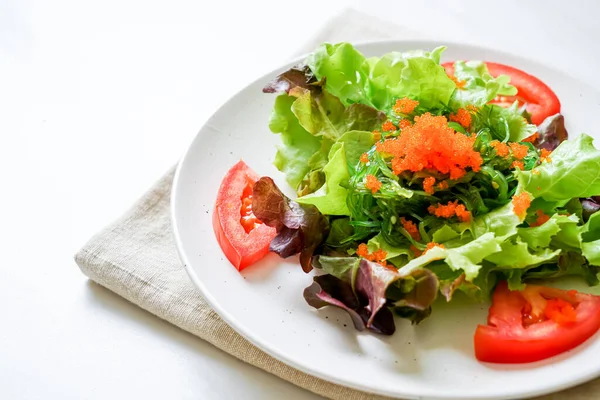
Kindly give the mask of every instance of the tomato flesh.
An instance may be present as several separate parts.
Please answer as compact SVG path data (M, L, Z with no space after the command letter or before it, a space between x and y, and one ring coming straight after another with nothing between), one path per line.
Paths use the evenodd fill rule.
M241 160L229 170L220 185L213 214L213 228L218 242L228 260L240 271L264 257L269 251L270 242L276 236L276 230L261 223L252 212L252 186L260 177Z
M506 282L501 282L495 290L488 316L488 325L479 325L475 333L474 342L476 358L480 361L498 363L524 363L542 360L572 349L582 343L595 334L600 328L600 297L581 293L534 285L528 285L524 291L510 291Z
M559 113L561 109L560 101L554 92L543 82L537 78L519 69L498 63L486 62L485 63L491 76L496 77L500 75L506 75L510 77L510 83L517 88L518 92L517 96L499 96L490 103L506 107L512 105L516 99L520 105L526 104L526 109L531 115L532 123L539 125L548 117ZM448 75L454 75L454 62L448 62L441 65L445 68Z

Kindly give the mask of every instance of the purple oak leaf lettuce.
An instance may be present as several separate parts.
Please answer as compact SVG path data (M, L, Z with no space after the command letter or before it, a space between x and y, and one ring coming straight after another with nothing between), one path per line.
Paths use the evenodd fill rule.
M312 270L311 260L314 252L327 237L329 229L328 218L321 214L317 208L312 205L300 204L290 199L282 193L270 177L261 177L253 186L252 210L257 218L267 225L277 229L277 236L271 241L270 250L285 258L299 253L301 266L306 273Z

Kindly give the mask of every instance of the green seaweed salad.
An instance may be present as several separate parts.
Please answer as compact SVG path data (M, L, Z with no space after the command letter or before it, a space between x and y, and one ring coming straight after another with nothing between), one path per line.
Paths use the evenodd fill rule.
M367 58L349 43L323 44L301 64L281 74L264 88L264 92L277 94L268 127L282 138L273 162L299 194L295 201L286 197L269 177L260 178L253 188L252 208L257 218L278 231L269 248L283 257L299 254L302 267L307 272L316 267L320 271L303 294L309 304L317 308L332 305L348 311L356 328L387 334L395 332L393 314L418 322L431 314L431 304L440 293L448 302L458 290L478 301L486 300L499 280L506 280L511 290L522 289L526 281L571 275L583 277L590 285L598 284L600 257L600 207L593 196L600 195L600 152L592 145L592 137L582 134L568 141L562 114L549 115L539 126L531 124L526 104L499 105L495 99L518 95L507 75L492 76L483 62L455 61L449 74L440 61L444 46L430 51L391 52L380 57Z

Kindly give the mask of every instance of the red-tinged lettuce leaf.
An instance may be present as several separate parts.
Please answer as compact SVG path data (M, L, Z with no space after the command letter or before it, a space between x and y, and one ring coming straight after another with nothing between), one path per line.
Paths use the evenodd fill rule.
M557 148L559 144L568 139L568 133L565 127L564 117L560 114L556 114L546 118L538 127L539 138L536 140L535 145L538 148L543 148L551 151Z
M322 275L314 278L314 282L304 290L304 297L308 304L317 309L330 305L346 310L351 318L356 329L360 331L364 330L366 326L364 321L357 311L360 307L359 303L354 293L350 284L331 275Z
M296 87L300 87L308 89L315 86L315 84L319 84L308 66L298 65L300 66L295 66L279 75L263 88L263 93L275 93L284 92L289 93L290 90ZM325 82L322 81L321 84Z
M440 282L440 291L442 295L443 295L447 302L451 301L454 293L465 281L465 275L463 272L459 277L453 280L448 280Z
M381 334L391 334L395 331L392 309L396 314L417 323L431 314L431 305L436 298L439 287L439 281L435 274L426 269L420 269L414 270L408 274L401 274L396 268L354 257L333 257L321 255L313 259L314 266L329 274L314 279L327 279L327 283L336 282L336 288L320 286L325 293L321 293L314 285L305 293L308 303L318 308L325 306L323 302L328 296L343 302L345 307L354 310L362 319L367 329ZM342 300L339 286L350 287L357 298ZM319 293L320 304L316 302L314 293ZM330 301L330 305L341 306ZM348 311L354 319L355 314Z
M369 317L367 321L367 327L371 327L376 314L381 310L386 303L386 292L388 288L392 283L400 278L400 276L395 268L381 265L377 263L362 259L359 264L355 279L355 289L360 298L362 297L368 301L367 309L369 312Z
M362 302L367 302L366 309L370 313L367 322L367 328L372 329L376 319L383 310L388 310L387 305L388 299L395 302L391 305L398 314L411 319L413 323L418 322L429 315L431 305L436 298L439 288L439 282L435 274L426 269L415 270L408 276L401 275L394 267L386 266L363 259L360 263L354 279L354 288ZM406 311L401 314L401 310Z
M372 318L371 313L364 305L360 303L354 292L350 283L330 275L322 275L314 278L313 284L304 290L304 297L308 304L318 309L327 306L334 306L345 310L351 318L356 329L362 331L366 327L373 332L386 335L392 335L395 331L395 326L393 315L389 309L383 308ZM370 325L366 326L369 319L372 319Z
M371 131L380 127L387 117L384 113L370 106L358 103L345 106L339 98L324 90L325 78L317 82L309 67L294 67L278 76L262 90L266 93L277 93L284 92L296 98L291 108L301 126L314 136L327 138L332 141L339 139L344 133L351 131Z
M315 250L319 247L328 235L329 227L328 218L321 214L315 206L298 203L290 199L282 193L270 177L262 177L253 185L253 192L252 209L255 216L261 221L267 225L277 229L277 235L270 244L270 250L284 258L299 253L301 266L306 273L312 270L311 260Z
M394 307L408 307L420 311L426 311L436 299L438 291L440 287L440 283L436 275L428 269L421 269L413 272L410 277L405 278L400 281L400 288L405 294L398 300L394 302Z
M395 325L394 321L393 314L387 307L384 307L376 314L371 323L368 327L369 330L376 333L386 335L390 335L394 334L395 330ZM361 317L365 323L370 317L370 313L365 306L358 311Z
M588 221L591 215L599 211L600 211L600 203L597 201L600 201L599 196L593 196L595 197L581 199L582 213L582 217L585 223Z

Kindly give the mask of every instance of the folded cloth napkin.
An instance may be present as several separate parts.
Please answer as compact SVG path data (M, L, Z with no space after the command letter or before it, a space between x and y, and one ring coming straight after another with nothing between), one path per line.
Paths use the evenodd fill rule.
M250 343L231 328L213 311L190 280L178 257L172 234L169 207L174 168L164 176L128 211L119 219L92 238L76 255L75 259L82 272L92 280L161 318L207 341L225 352L303 388L331 399L374 399L379 397L322 380L299 371L271 357ZM389 29L389 24L352 10L348 10L332 20L310 42L302 52L308 52L322 42L355 41L389 38L389 32L394 32L394 37L415 38L422 36L399 28ZM579 400L600 398L600 379L566 392L544 397L545 400L563 398ZM385 31L378 28L386 25Z

